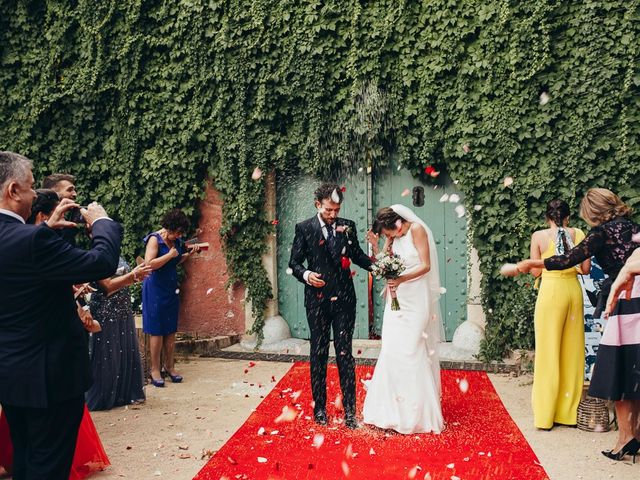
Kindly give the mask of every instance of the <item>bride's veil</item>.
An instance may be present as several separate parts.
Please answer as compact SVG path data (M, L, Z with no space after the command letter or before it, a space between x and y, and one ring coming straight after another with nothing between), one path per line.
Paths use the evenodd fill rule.
M430 256L430 270L426 275L429 292L427 298L429 303L428 308L429 316L426 329L428 354L434 371L434 376L437 381L437 385L440 386L440 375L438 351L438 344L444 337L444 330L439 302L442 290L440 281L438 257L434 237L430 228L409 208L403 205L396 204L389 207L396 213L408 222L421 224L427 233Z

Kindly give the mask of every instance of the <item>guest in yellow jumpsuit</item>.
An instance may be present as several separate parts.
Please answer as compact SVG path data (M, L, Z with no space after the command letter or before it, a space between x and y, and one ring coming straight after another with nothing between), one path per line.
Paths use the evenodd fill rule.
M542 429L550 429L556 424L575 426L577 421L577 409L582 393L584 373L584 327L582 290L577 275L589 273L591 260L586 260L578 266L559 271L548 271L544 269L532 269L531 273L538 278L539 290L534 314L535 346L534 377L532 393L532 404L535 427ZM546 218L549 228L534 232L531 241L531 259L542 259L565 253L585 238L584 233L580 229L568 228L569 208L566 202L556 199L547 204Z

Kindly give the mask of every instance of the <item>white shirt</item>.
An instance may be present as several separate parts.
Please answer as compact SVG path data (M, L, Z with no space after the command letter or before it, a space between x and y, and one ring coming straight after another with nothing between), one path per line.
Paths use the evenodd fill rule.
M327 228L332 228L333 230L334 238L336 234L336 226L335 222L331 225L330 226L325 223L321 217L319 213L317 215L321 228L322 234L325 240L329 237L328 236ZM311 273L313 273L309 270L306 270L303 274L303 278L308 285L309 283L308 279L310 274Z
M21 223L25 224L25 220L19 215L12 211L3 209L0 208L0 214L4 214L8 216L12 217L19 220Z

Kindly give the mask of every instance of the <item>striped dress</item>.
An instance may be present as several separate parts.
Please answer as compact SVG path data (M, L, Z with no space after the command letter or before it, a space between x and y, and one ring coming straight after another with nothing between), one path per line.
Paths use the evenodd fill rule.
M627 300L624 293L620 297L615 309L610 316L606 325L598 350L589 392L591 396L608 400L640 400L640 276L636 276L632 289L631 298Z

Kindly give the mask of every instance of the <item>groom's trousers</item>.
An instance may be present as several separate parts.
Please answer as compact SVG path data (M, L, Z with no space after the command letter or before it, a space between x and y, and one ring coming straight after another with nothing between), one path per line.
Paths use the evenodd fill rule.
M84 394L71 399L52 404L47 408L31 408L3 405L10 431L14 451L13 460L13 480L68 480L75 450L79 427L84 413Z
M336 301L326 301L312 307L307 307L307 316L311 337L310 354L312 395L315 403L314 413L325 409L327 396L326 385L326 376L329 351L330 333L332 328L341 388L343 397L343 404L345 415L355 415L355 362L352 352L352 340L356 317L355 305Z

